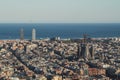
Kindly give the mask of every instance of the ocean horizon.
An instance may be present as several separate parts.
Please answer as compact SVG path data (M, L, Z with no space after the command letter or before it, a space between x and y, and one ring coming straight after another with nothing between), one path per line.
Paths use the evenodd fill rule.
M120 37L120 23L0 23L0 39L19 39L20 37L20 29L23 28L24 30L24 39L31 39L32 30L33 28L36 29L36 38L38 39L45 38L49 37L47 38L59 37L63 39L70 38L75 39L84 37L83 36L83 34L88 34L90 38L98 38L103 37L101 38L110 37Z

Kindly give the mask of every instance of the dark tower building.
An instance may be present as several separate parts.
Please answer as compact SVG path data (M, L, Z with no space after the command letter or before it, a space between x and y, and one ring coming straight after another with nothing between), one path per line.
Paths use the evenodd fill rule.
M81 44L81 48L80 57L86 59L88 59L89 51L89 46L87 42L87 35L86 34L82 35L84 36L83 41Z
M77 57L80 57L80 46L78 44L77 49L78 47L77 53Z
M95 54L94 50L94 46L92 45L90 49L90 59L94 59L94 52Z
M77 54L78 58L83 58L84 60L93 59L94 59L94 49L92 45L90 49L89 43L87 43L87 35L84 35L84 38L82 44L81 42L81 46L78 46L78 53Z
M85 44L81 44L81 48L80 57L85 59L85 60L89 59L90 54L89 51L89 47L88 43L83 43Z
M20 40L24 40L24 32L23 27L20 31Z
M85 58L86 46L85 44L81 44L81 47L80 58Z
M89 46L88 42L85 47L85 51L84 56L85 59L89 59L90 57Z
M78 50L77 55L78 58L81 57L81 48L79 44L78 46L78 49L77 52Z

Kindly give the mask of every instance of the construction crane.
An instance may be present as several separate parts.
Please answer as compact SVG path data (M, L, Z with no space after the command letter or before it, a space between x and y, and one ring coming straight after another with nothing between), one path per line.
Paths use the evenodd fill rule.
M90 35L86 34L83 34L83 43L87 43L87 37Z

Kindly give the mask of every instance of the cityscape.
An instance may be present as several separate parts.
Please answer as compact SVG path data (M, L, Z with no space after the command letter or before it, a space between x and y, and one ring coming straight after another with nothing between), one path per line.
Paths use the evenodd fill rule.
M0 0L0 80L120 80L120 0Z
M89 34L83 34L83 38L77 39L62 39L59 37L50 38L38 40L36 38L36 30L34 27L31 32L31 40L28 40L24 39L24 29L20 29L20 39L18 40L0 40L0 80L120 80L120 38L88 38Z

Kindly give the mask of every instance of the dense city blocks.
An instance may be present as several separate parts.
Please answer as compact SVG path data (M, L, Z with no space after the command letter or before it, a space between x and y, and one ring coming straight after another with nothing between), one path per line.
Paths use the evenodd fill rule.
M79 39L61 40L46 39L38 40L1 40L0 43L0 80L114 80L112 79L119 80L120 78L120 39L118 38L100 38L88 39L90 40L83 38Z

